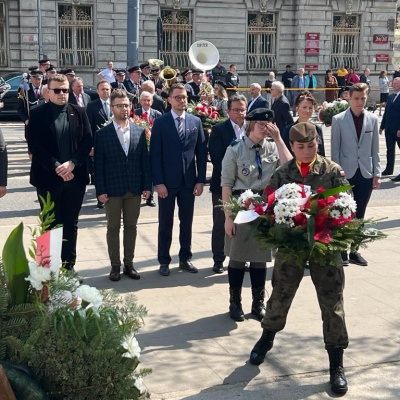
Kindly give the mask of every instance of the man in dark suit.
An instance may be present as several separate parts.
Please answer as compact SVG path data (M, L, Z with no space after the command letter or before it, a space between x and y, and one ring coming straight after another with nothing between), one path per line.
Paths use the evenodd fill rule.
M128 92L132 94L131 100L133 103L134 109L137 108L141 91L141 72L142 72L139 66L134 66L128 69L129 77L130 78L125 81L125 85L126 87Z
M81 78L77 77L73 79L72 79L70 83L70 93L68 101L71 104L77 105L81 107L87 107L87 106L91 101L91 99L89 95L84 92L84 88L83 81Z
M269 108L268 101L262 96L261 95L261 86L257 83L252 83L250 86L250 91L251 99L248 104L247 109L247 113L248 113L255 109L260 108Z
M110 280L115 281L120 280L120 269L121 265L120 252L120 242L119 238L122 212L124 225L123 236L124 255L123 260L124 268L122 272L132 279L140 279L140 276L134 267L133 262L137 230L137 222L140 212L141 195L146 199L150 196L151 182L150 161L147 146L145 131L141 127L129 122L130 114L130 102L126 91L117 89L112 92L110 99L113 116L113 122L96 132L94 149L95 153L95 179L96 193L100 202L105 203L107 223L107 244L111 265Z
M150 93L151 94L153 98L152 105L151 107L155 110L156 110L162 114L164 114L166 110L166 107L163 99L156 92L154 81L148 80L147 81L143 82L141 87L142 91L146 91Z
M290 105L288 100L284 94L283 95L284 89L284 85L280 82L277 81L272 83L271 88L271 95L274 99L274 103L273 103L271 108L274 112L275 115L274 120L279 129L281 134L286 126L294 123L293 117L290 113Z
M185 87L187 91L188 97L188 101L191 102L197 102L201 100L200 91L200 87L202 80L203 75L203 71L198 69L193 69L192 72L192 81L189 82L185 84Z
M66 269L73 270L76 259L76 247L78 223L78 218L88 181L87 163L87 157L92 146L92 137L89 122L84 108L68 104L69 85L65 75L56 74L49 78L48 85L50 92L50 101L32 110L29 121L27 139L32 155L32 161L30 175L30 183L35 186L41 207L43 207L40 196L45 197L49 193L55 205L54 209L55 217L52 227L59 224L63 224L63 237L61 258Z
M226 87L229 89L235 89L239 87L240 85L240 79L238 74L236 70L236 64L231 64L227 73L225 77ZM229 90L228 92L228 96L230 96L236 93L237 92L233 90Z
M126 77L126 73L125 70L121 69L116 69L115 71L115 75L116 81L111 83L111 88L114 89L120 88L121 89L127 90L126 82L125 77Z
M3 134L0 128L0 198L4 196L6 196L5 195L7 191L7 176L8 164L7 149Z
M385 131L386 149L386 160L387 158L386 166L382 174L382 176L392 175L394 170L396 143L400 149L400 76L392 80L393 92L389 97L385 107L385 111L380 126L379 132L381 135L383 131ZM400 175L392 179L394 181L400 181Z
M212 237L211 241L214 264L212 269L216 273L222 273L224 270L223 263L225 259L224 248L225 228L224 230L225 216L224 211L220 208L222 196L221 181L222 163L227 147L231 144L233 140L240 139L245 133L245 122L247 103L246 98L242 95L235 94L228 99L228 112L229 119L213 126L209 140L208 148L213 168L210 186L210 190L212 194L213 214L213 220Z
M93 142L95 137L96 132L109 122L111 115L111 107L110 103L111 87L107 81L104 80L97 83L97 92L100 98L88 104L86 111L90 124L93 137ZM94 185L95 178L94 169L94 150L92 149L88 157L88 168L92 185ZM97 208L104 208L104 204L97 200Z
M169 90L168 100L171 105L171 111L156 119L152 131L150 147L150 153L153 182L158 194L159 202L158 258L160 265L160 275L169 276L169 265L171 261L170 250L172 235L175 201L179 204L180 234L179 268L194 273L198 272L197 268L190 262L192 255L191 249L192 227L195 197L202 194L206 176L207 155L205 138L200 118L184 112L187 106L187 93L184 84L172 84Z

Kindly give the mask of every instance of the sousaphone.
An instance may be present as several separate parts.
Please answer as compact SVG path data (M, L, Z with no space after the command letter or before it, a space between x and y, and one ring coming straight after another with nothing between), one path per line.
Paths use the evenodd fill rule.
M200 69L206 71L213 69L218 63L220 58L218 49L211 42L204 40L199 40L192 44L189 50L189 58L191 62L195 68Z

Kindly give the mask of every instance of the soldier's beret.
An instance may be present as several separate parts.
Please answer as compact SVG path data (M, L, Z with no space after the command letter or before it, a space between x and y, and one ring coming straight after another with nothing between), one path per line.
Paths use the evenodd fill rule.
M181 76L183 77L190 73L192 73L192 70L190 69L186 69L181 72Z
M248 121L266 121L273 122L274 118L274 111L266 108L257 108L249 113L245 118Z
M50 61L48 58L44 58L38 61L39 64L44 64Z
M140 69L149 68L150 66L151 65L147 62L145 63L140 64Z
M200 69L193 69L192 72L193 75L199 75L204 73L204 71Z
M309 142L316 138L317 136L316 126L308 122L301 122L303 123L298 123L292 126L289 133L289 141L292 142L296 141L301 142Z
M140 73L142 72L140 66L134 66L128 69L129 74L130 73L136 72Z

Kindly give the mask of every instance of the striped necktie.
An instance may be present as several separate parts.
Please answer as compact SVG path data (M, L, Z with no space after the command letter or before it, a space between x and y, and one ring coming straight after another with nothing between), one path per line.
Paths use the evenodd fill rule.
M177 127L179 137L182 143L184 144L185 140L185 136L183 126L182 118L178 117L176 119L178 123L178 129Z

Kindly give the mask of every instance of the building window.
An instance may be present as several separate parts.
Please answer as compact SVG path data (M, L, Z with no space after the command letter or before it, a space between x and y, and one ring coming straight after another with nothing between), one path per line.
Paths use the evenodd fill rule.
M169 65L173 68L183 68L188 67L190 63L188 53L190 47L192 43L192 28L190 11L176 10L161 10L161 17L163 25L163 46L161 54L165 66Z
M93 8L90 6L58 5L59 47L59 64L64 67L69 66L73 66L94 67L93 23Z
M0 66L7 66L7 59L6 32L6 28L5 7L5 3L1 2L0 5Z
M341 67L354 68L355 70L359 69L359 51L360 29L360 15L333 15L333 24L331 62L331 68L335 69Z
M247 43L247 66L248 70L276 70L276 36L277 30L275 18L275 14L248 13L248 20Z

